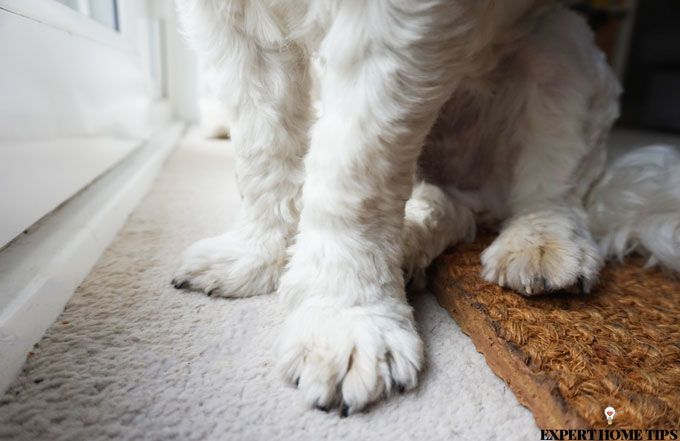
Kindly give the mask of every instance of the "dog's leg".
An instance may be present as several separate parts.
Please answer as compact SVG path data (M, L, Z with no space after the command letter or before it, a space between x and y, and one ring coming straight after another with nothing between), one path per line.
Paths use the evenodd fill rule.
M521 147L514 172L510 196L513 216L506 224L500 235L482 255L483 275L486 280L507 286L527 296L574 286L583 291L588 291L596 281L602 258L588 228L582 204L584 195L604 164L606 134L617 113L618 84L601 55L596 50L585 24L570 13L560 12L551 16L523 50L526 105L513 142Z
M579 291L588 292L596 281L603 261L588 228L580 196L576 187L579 183L583 158L588 156L586 152L595 147L587 145L576 131L571 133L561 118L569 119L566 115L551 120L544 115L531 116L553 126L550 133L526 131L523 140L523 148L518 157L510 193L512 217L506 221L499 236L482 254L483 276L485 280L510 288L524 295L534 295L575 286ZM556 132L564 128L559 136Z
M420 288L424 286L424 272L431 262L449 246L459 242L473 240L476 231L474 215L468 207L457 203L437 186L425 182L421 182L414 186L412 194L405 207L405 219L403 233L403 264L406 280Z
M412 309L406 301L402 265L402 239L406 202L412 190L416 161L425 137L442 103L451 94L441 72L447 61L435 58L441 34L436 27L427 41L419 33L427 28L415 26L411 34L399 27L421 23L417 14L436 13L415 3L408 7L414 11L392 10L392 3L371 1L338 7L334 21L321 45L320 52L325 64L321 82L322 116L312 129L311 146L305 164L307 174L303 192L303 209L288 268L282 277L279 292L291 312L285 323L280 344L280 367L286 379L298 385L308 405L324 409L341 404L341 415L352 413L395 390L406 390L414 387L423 362L423 346L415 326ZM393 19L395 28L374 24ZM396 42L390 31L404 32Z
M225 89L225 104L235 119L232 128L232 141L236 154L236 174L242 202L236 223L227 234L199 241L187 249L173 281L176 287L185 287L219 295L232 297L265 294L275 290L286 258L285 250L295 230L299 207L298 200L303 177L302 162L307 146L309 101L308 96L309 82L306 59L300 47L290 41L283 41L279 31L268 18L266 9L258 5L232 1L212 2L181 0L178 4L185 29L197 44L202 53L216 66L216 74ZM251 7L259 9L253 13L243 10ZM239 21L238 25L232 23L236 16Z

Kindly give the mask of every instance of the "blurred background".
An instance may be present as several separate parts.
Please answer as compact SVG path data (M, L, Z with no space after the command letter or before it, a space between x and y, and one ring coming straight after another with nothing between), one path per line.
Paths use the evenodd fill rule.
M199 119L199 64L194 53L189 50L179 32L172 0L0 0L0 147L0 248L7 244L39 220L145 146L152 137L180 121L195 124Z
M624 93L622 99L622 114L618 125L634 128L670 131L680 131L680 0L597 0L583 1L579 0L570 2L572 8L584 15L595 32L598 45L606 54L624 87Z

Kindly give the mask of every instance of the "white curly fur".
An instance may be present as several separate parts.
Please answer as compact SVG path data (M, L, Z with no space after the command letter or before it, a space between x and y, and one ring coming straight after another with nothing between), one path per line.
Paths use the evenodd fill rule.
M619 158L611 165L589 195L586 204L591 231L599 240L599 244L602 254L608 257L621 259L627 254L634 251L647 256L649 266L660 264L664 268L680 275L680 153L675 147L658 145L638 149Z
M619 87L584 22L551 0L346 0L176 0L186 34L212 65L226 92L223 105L234 118L231 130L237 158L237 177L243 200L239 221L227 235L201 241L188 250L173 283L230 297L265 293L276 289L290 312L279 345L281 371L287 380L298 385L306 404L324 409L338 405L344 415L360 410L389 393L414 387L423 362L423 349L405 296L405 276L418 276L447 245L474 237L475 223L504 224L501 234L483 255L484 277L530 295L580 284L584 290L594 284L602 259L587 226L582 200L604 167L606 135L618 112ZM318 105L313 113L310 99L312 59L319 65ZM639 239L653 254L658 249Z

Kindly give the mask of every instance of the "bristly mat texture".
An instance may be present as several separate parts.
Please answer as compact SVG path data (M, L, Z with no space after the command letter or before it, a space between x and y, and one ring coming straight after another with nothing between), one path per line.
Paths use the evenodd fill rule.
M609 263L602 273L599 284L592 294L554 293L529 299L486 282L480 276L480 254L494 237L484 233L475 243L458 246L439 258L430 270L430 285L438 299L470 337L496 374L505 380L521 402L531 409L538 425L543 428L599 428L608 426L603 410L610 405L617 411L611 428L680 428L680 283L653 269L644 269L642 259L631 259L623 264Z

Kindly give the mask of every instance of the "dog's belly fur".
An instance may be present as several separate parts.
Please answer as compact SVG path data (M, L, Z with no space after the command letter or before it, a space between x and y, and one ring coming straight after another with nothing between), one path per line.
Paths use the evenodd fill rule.
M449 195L457 198L459 202L471 208L477 219L483 223L493 223L507 216L508 208L506 203L516 157L513 153L521 146L509 144L495 132L489 132L485 130L487 123L484 119L493 107L493 99L470 92L459 92L442 108L441 114L429 134L418 162L418 178L436 185L446 190ZM513 115L507 115L500 123L499 133L513 124Z
M417 167L417 178L437 185L474 212L478 223L494 225L512 215L511 190L516 183L518 161L537 150L559 149L576 164L571 178L574 196L580 200L603 169L606 137L610 125L591 120L595 114L610 119L617 108L618 86L601 54L583 35L588 33L581 19L571 12L560 8L548 13L539 26L515 44L505 58L500 59L495 69L484 76L463 81L443 107L425 142ZM572 97L557 105L554 111L561 112L564 119L572 124L578 142L560 146L534 145L525 135L531 125L543 125L542 115L532 114L531 101L537 94L552 99L550 94L563 87Z

